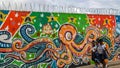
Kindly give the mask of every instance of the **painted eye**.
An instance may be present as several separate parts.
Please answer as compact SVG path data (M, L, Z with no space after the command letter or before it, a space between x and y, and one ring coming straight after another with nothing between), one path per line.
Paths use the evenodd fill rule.
M88 37L92 39L94 38L94 35L92 34Z
M66 32L65 36L66 40L70 41L72 38L72 33L70 32Z

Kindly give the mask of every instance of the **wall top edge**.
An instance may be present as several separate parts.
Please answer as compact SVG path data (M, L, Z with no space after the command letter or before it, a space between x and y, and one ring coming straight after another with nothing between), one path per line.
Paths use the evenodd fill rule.
M54 12L69 13L74 13L89 14L98 14L113 15L120 15L120 9L108 8L83 8L71 6L67 6L53 5L38 4L32 3L12 3L8 2L7 5L5 2L1 2L0 5L0 10L8 10L23 11L28 11L43 12Z

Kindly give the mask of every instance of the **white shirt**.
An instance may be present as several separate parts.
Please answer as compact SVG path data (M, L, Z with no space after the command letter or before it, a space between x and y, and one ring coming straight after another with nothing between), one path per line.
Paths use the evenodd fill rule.
M106 46L104 45L98 45L97 50L99 54L103 54L103 50L104 50Z

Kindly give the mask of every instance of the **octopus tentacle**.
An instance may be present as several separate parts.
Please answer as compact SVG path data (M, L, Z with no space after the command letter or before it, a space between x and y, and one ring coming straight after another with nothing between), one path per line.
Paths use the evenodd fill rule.
M38 39L33 41L27 45L22 48L22 41L18 40L16 40L13 42L12 49L17 52L24 51L26 51L34 46L36 45L34 44L38 44L42 42L51 43L53 42L49 39L47 38L41 38L43 39Z
M63 67L67 64L73 63L72 62L72 54L68 47L66 45L66 52L62 53L60 57L57 61L58 68L59 67Z

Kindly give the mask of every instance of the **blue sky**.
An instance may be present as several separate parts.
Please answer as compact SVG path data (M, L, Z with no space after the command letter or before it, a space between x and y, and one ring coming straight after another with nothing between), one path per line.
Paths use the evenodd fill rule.
M119 9L120 7L120 3L119 5L120 1L120 0L0 0L2 2L6 2L4 3L8 4L8 2L14 3L15 2L19 4L20 3L28 3L41 4L54 5L70 6L80 7L85 8L112 8Z

